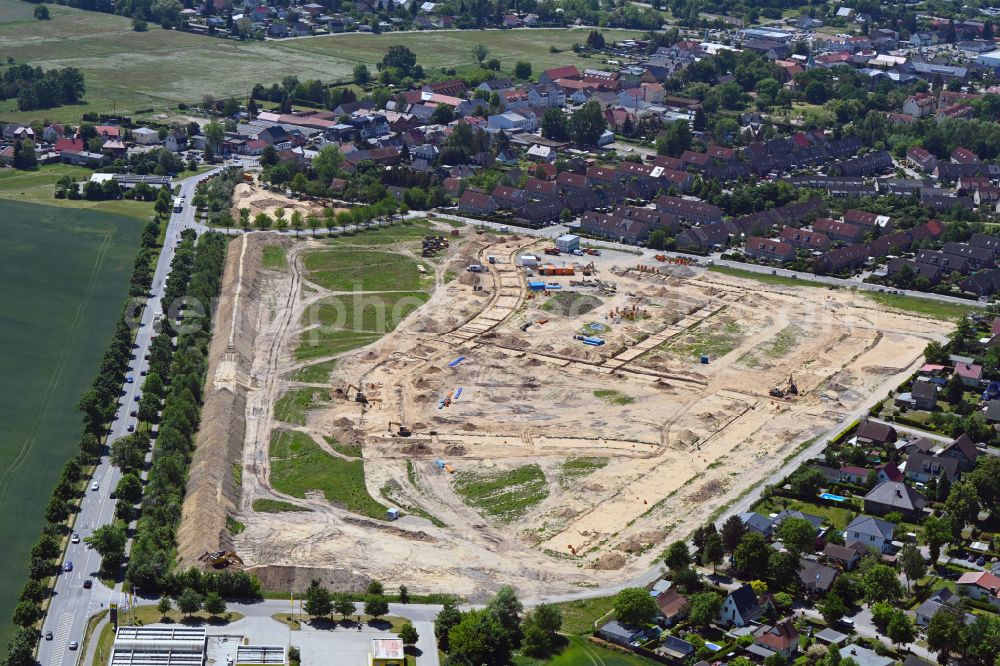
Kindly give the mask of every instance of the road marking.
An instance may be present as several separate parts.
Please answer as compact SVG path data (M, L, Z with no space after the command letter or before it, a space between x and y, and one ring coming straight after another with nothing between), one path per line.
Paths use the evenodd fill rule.
M73 613L66 612L61 615L55 632L52 647L50 666L61 666L67 647L68 640L74 617Z

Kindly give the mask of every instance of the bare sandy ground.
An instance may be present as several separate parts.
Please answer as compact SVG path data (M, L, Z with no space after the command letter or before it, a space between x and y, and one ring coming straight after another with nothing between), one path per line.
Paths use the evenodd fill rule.
M448 591L478 600L508 582L531 598L613 583L649 568L667 540L684 536L715 510L762 480L801 444L857 413L907 374L929 340L942 339L949 327L938 321L885 311L860 295L842 290L776 287L689 268L653 273L636 271L636 257L611 251L595 259L596 278L615 290L570 285L583 277L539 278L597 296L601 304L589 314L568 317L540 309L547 296L530 296L513 258L541 247L535 240L476 237L469 229L466 245L453 244L449 258L439 264L432 299L376 344L340 356L330 382L316 386L334 397L310 412L304 430L333 455L323 435L362 446L369 494L383 502L386 494L401 508L417 507L446 523L444 528L411 514L392 524L355 516L320 499L295 499L276 492L269 485L268 441L276 427L272 404L292 385L286 375L303 364L293 360L305 308L330 293L309 282L301 266L301 255L319 244L304 242L289 251L290 272L265 279L247 406L242 497L239 519L247 529L233 540L248 566L299 565L344 569L416 591ZM549 495L511 523L500 522L467 506L455 491L453 476L438 469L434 461L441 458L460 471L487 473L537 463L546 475ZM253 513L252 500L264 496L310 507L310 513ZM460 270L475 255L498 257L487 273L445 282L446 270ZM579 479L565 476L563 462L580 456L607 459L605 466ZM596 322L606 345L591 348L572 338ZM792 401L768 397L771 386L785 386L792 376L801 394ZM372 401L367 409L341 397L348 384L360 385ZM398 438L389 422L402 422L414 430L414 437ZM462 396L443 409L439 401L460 387ZM617 315L634 307L639 316L634 321ZM617 402L594 392L616 390ZM467 359L451 369L448 363L461 355ZM698 362L702 351L709 352L709 364Z
M273 218L279 208L285 209L285 220L289 219L294 211L300 211L304 218L313 215L321 218L326 208L320 202L306 201L286 197L283 190L265 190L260 187L258 181L252 183L241 183L236 186L233 195L232 214L235 220L239 218L239 208L249 208L251 212L250 216L251 220L258 214L263 212ZM344 209L337 208L334 212L339 212Z

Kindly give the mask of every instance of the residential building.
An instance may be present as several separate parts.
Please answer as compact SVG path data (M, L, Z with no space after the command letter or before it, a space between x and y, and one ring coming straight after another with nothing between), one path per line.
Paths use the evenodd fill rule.
M922 628L929 625L933 617L940 611L958 613L957 605L961 600L958 595L947 588L943 588L937 591L917 608L915 612L915 623ZM965 625L975 622L975 616L969 613L962 613Z
M954 370L954 374L958 376L963 384L970 387L979 387L982 383L982 366L974 363L957 363Z
M754 632L754 645L760 647L769 652L779 654L787 660L798 651L799 634L790 620L786 620L773 625L763 625Z
M678 593L675 589L672 588L663 592L656 596L655 600L660 613L658 621L661 625L667 627L671 626L687 614L688 598Z
M902 482L887 481L876 486L864 496L864 509L866 513L882 516L894 512L898 512L908 519L915 520L922 518L924 509L927 504L926 498L914 489Z
M759 618L764 613L756 595L748 583L729 593L722 605L719 616L722 623L739 627L743 627Z
M1000 607L1000 577L990 572L984 571L965 573L956 581L956 585L960 592L964 591L969 598L988 603L994 606Z
M745 512L737 515L747 530L755 532L767 538L770 538L774 529L773 521L768 517L756 512Z
M959 468L962 472L972 471L975 467L979 455L979 451L975 443L968 435L963 433L940 452L939 456L958 460Z
M620 645L624 647L628 647L634 642L640 639L646 634L643 628L632 625L619 623L617 620L613 620L600 627L597 632L597 636L606 641Z
M937 385L932 382L918 379L913 382L911 389L911 396L914 408L920 410L929 411L933 411L937 410L938 389Z
M929 455L924 453L915 453L908 457L905 466L905 474L907 479L918 482L927 483L933 480L945 479L950 482L956 481L960 474L959 465L957 459Z
M813 559L800 558L799 577L802 587L809 595L822 595L828 593L840 572Z
M866 418L861 421L855 434L856 437L859 442L870 444L890 444L895 442L897 438L897 434L894 428L887 424L871 420Z
M481 192L477 192L472 190L466 190L461 196L459 200L459 210L464 213L480 215L493 214L497 209L497 205L492 197Z
M878 552L887 553L891 551L895 525L886 521L866 515L859 515L848 524L844 531L845 540L849 546L856 541L870 550L874 550Z
M823 556L827 563L832 564L845 571L851 570L858 564L863 554L868 550L863 546L859 547L842 546L837 544L829 543L824 547Z
M841 647L839 651L842 660L851 660L859 666L892 666L895 662L894 658L881 656L873 650L864 647L856 644L852 644Z
M932 173L937 165L937 160L935 156L922 147L915 146L908 149L906 153L907 159L918 168L926 173Z
M759 237L751 237L747 239L745 246L745 253L749 256L763 261L785 263L793 261L796 259L795 247L787 243Z

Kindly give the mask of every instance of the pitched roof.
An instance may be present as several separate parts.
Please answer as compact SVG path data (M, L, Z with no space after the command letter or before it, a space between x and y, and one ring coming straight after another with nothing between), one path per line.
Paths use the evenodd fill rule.
M906 462L906 469L908 473L922 473L936 476L943 473L949 480L953 480L958 474L958 460L953 458L934 456L921 452L917 452L910 455Z
M912 488L901 482L895 481L886 481L876 486L864 496L864 500L873 502L887 506L913 512L922 511L927 503L926 498Z
M759 601L755 593L749 584L745 584L729 593L729 598L731 598L736 609L742 616L746 617L760 611L760 606Z
M856 437L881 442L893 442L896 438L896 430L887 424L874 421L865 418L860 424L856 433Z
M978 572L969 572L962 575L956 582L960 585L972 585L991 592L996 597L1000 592L1000 577L989 572L983 571Z
M869 516L863 515L859 515L850 522L845 529L845 531L855 531L864 534L868 534L885 539L889 539L892 537L895 527L893 523Z
M944 453L954 449L962 453L970 460L976 460L979 454L979 452L974 442L967 434L963 433L941 452Z
M657 596L655 600L660 612L668 619L676 615L688 602L687 597L680 595L673 587Z
M813 560L805 558L800 558L799 563L799 578L803 586L823 591L829 590L838 574L837 570Z

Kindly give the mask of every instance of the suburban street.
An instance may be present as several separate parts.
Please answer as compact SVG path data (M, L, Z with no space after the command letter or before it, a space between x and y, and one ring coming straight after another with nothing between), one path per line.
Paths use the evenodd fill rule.
M48 666L73 666L80 652L69 650L69 644L74 641L82 643L87 619L110 603L122 603L121 585L112 590L103 585L97 577L101 557L82 541L98 527L113 522L115 502L110 496L121 476L119 470L111 465L108 455L103 455L91 479L99 484L98 490L91 490L89 482L73 527L73 532L80 536L80 543L69 543L64 561L73 563L73 572L63 572L58 576L42 629L43 636L51 630L53 640L41 640L38 652L39 663ZM160 301L180 234L184 229L195 228L194 208L190 205L197 183L218 171L214 169L179 182L186 204L182 213L172 213L167 227L164 245L155 269L151 291L154 295L147 300L138 321L133 350L133 359L128 374L134 377L134 383L123 383L119 409L111 426L108 444L127 434L129 425L135 426L136 419L129 414L137 407L143 377L140 373L147 369L148 363L144 358L154 335L152 321L161 308ZM82 587L86 579L94 581L91 589Z

